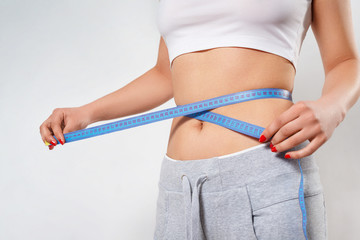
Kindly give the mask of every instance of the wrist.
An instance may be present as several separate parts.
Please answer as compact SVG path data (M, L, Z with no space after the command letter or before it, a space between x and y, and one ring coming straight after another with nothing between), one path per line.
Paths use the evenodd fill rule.
M84 121L86 121L88 125L98 121L95 115L95 113L94 108L89 104L88 104L78 107L79 110L84 119Z
M339 125L344 119L346 115L346 108L337 101L336 100L335 98L331 97L329 97L325 95L326 96L322 96L317 100L324 108L325 110L326 108L329 114L329 117L334 118L337 120L337 125Z

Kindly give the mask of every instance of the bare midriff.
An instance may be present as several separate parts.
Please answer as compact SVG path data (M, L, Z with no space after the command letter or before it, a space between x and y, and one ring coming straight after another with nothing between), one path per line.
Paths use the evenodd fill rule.
M292 94L295 75L295 69L291 62L280 56L259 50L240 47L219 47L211 49L188 53L177 56L174 60L171 68L174 98L176 105L182 105L246 90L262 88L279 88L289 90ZM172 119L166 155L174 160L196 160L225 155L241 151L262 144L257 139L215 124L184 116ZM224 115L266 128L275 118L295 103L286 99L268 98L253 100L229 105L209 110L212 112Z

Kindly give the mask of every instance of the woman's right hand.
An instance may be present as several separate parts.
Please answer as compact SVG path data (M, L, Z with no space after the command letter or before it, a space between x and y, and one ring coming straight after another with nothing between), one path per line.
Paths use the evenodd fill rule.
M74 107L72 108L58 108L54 109L51 115L41 124L40 128L40 132L43 142L47 141L47 142L52 144L48 146L51 151L57 144L57 142L53 136L54 135L59 141L62 145L66 142L63 134L74 131L86 128L91 123L90 114L86 109L82 107Z

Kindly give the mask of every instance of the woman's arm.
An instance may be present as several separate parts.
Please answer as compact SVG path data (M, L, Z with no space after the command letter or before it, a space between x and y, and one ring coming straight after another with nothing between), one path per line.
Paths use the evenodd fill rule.
M263 132L264 137L260 137L261 142L269 140L272 136L271 142L274 146L272 150L282 152L297 145L306 140L312 142L302 149L287 153L284 157L293 158L301 158L310 155L328 140L331 136L334 130L343 120L347 112L356 102L360 95L360 60L354 37L353 30L350 0L313 0L313 13L312 30L317 41L319 48L325 72L325 82L322 91L322 95L317 101L299 101L273 121Z
M311 26L315 37L318 43L319 48L325 72L325 82L322 91L322 95L319 100L338 108L340 113L340 121L342 121L348 111L356 102L360 95L360 73L359 56L355 41L353 30L350 0L314 0L313 6L315 13L313 17L313 21Z
M44 143L52 150L57 144L54 134L61 144L65 144L65 139L64 134L70 132L86 128L90 124L99 121L122 117L138 113L149 110L167 101L173 97L172 80L169 66L168 51L163 39L161 37L159 47L159 52L157 62L155 66L122 88L83 106L70 108L56 108L48 118L40 125L40 134Z
M170 100L173 96L172 83L167 48L161 36L159 46L158 57L156 65L152 68L134 80L123 87L92 102L80 107L89 114L90 124L98 121L114 119L147 111L152 109Z
M348 111L356 102L360 96L360 63L359 58L350 58L335 65L325 76L325 82L322 91L322 96L317 100L325 105L332 106L333 110L334 117L338 120L338 124L343 121Z

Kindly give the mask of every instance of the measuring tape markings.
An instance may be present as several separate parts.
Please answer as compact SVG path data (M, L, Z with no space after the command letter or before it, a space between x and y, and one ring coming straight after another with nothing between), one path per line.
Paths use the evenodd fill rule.
M201 120L216 124L241 133L254 137L259 138L261 133L263 132L265 128L236 119L230 117L226 117L223 115L206 110L206 111L194 114L187 115L188 117L192 117Z
M292 97L290 92L284 89L274 88L262 88L260 89L254 89L225 95L188 104L166 109L128 118L110 123L96 126L71 132L64 134L65 142L67 143L118 131L140 126L163 120L181 116L185 116L216 124L247 135L258 138L265 128L243 121L229 117L216 113L211 112L208 110L228 105L252 100L270 98L282 98L292 101ZM298 162L301 174L299 189L299 202L302 215L302 223L304 235L307 240L306 227L307 220L304 197L303 182L303 174L299 158ZM53 136L58 143L59 143L58 139L54 136Z
M262 89L254 89L246 91L234 93L213 98L175 107L128 118L110 123L88 128L75 131L64 134L66 144L67 143L84 139L109 133L143 125L180 116L196 116L205 121L209 120L199 115L192 115L192 114L236 103L265 98L282 98L292 101L291 93L284 89L270 88L264 88ZM222 117L222 121L229 122L231 121L240 124L241 128L239 128L240 131L244 131L244 134L251 134L255 137L259 137L260 134L259 129L264 129L260 127L240 120L235 119L219 114L212 113L212 116ZM257 134L250 131L257 129ZM243 130L247 126L249 130ZM217 124L223 122L213 122ZM55 140L59 142L54 135ZM224 123L222 126L227 127Z

